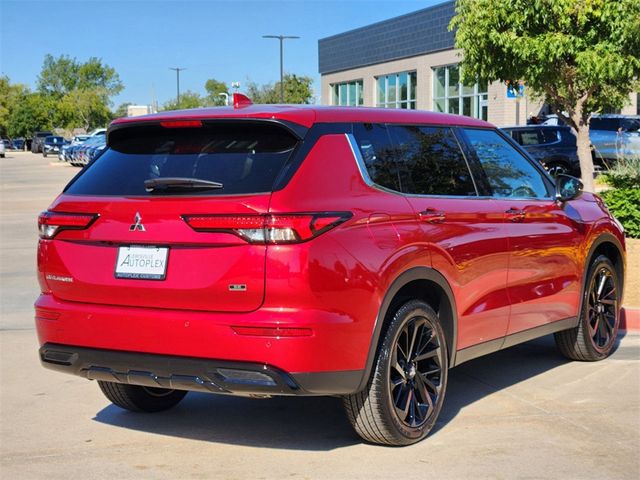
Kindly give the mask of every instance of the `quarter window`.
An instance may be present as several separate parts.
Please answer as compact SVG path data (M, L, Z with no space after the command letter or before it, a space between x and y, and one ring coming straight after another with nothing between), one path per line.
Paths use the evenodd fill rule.
M547 198L551 195L541 172L536 168L510 144L494 130L476 129L464 129L465 133L482 166L494 196L499 197L526 198Z
M393 108L416 109L416 85L417 77L416 72L404 72L396 74L381 76L376 79L377 88L376 99L376 105L379 107Z
M461 80L460 70L458 65L449 65L436 68L433 71L433 111L463 115L487 120L488 116L488 104L487 83L464 84Z
M363 106L363 79L359 80L351 81L332 85L332 89L333 105L342 106Z
M353 133L360 150L364 165L371 180L376 184L396 191L400 191L400 184L394 149L387 127L381 124L354 124Z

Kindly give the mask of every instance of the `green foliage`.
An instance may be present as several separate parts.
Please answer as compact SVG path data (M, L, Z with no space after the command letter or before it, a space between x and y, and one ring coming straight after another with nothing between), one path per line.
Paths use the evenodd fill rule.
M205 106L205 99L197 93L189 90L180 93L180 102L178 103L176 99L172 99L164 104L162 110L175 110L195 108L201 107Z
M65 55L55 58L51 54L46 54L37 83L39 92L45 95L50 95L56 98L61 98L65 95L75 90L94 90L104 96L105 101L121 92L124 87L115 69L105 64L98 58L92 57L84 63L80 63L76 59Z
M35 131L46 130L50 130L53 126L53 117L56 105L54 101L49 97L36 93L30 93L21 98L17 105L12 110L9 118L7 134L11 137L31 137Z
M636 87L640 69L640 3L636 0L510 0L458 0L451 28L456 28L456 46L464 50L463 75L466 80L480 79L492 81L525 80L529 89L541 96L558 111L574 112L576 105L581 99L585 101L586 114L612 108L621 108Z
M633 238L640 238L640 188L622 188L620 189L613 189L602 192L601 196L611 213L621 222L624 227L626 236Z
M21 84L11 84L9 78L6 76L0 76L0 135L4 137L8 135L9 127L9 122L11 114L29 92L27 87Z
M228 89L227 85L223 82L218 81L212 78L207 80L205 84L205 90L208 92L205 98L205 102L207 106L225 106L225 99L223 95L219 95L222 93L228 93Z
M284 104L310 104L313 100L313 93L312 89L313 79L307 76L298 76L294 74L284 74ZM259 86L254 82L250 82L247 86L247 95L255 104L272 104L281 103L280 98L280 82Z
M456 47L463 50L462 73L464 83L474 80L512 82L524 80L533 95L544 99L566 123L575 129L581 169L586 190L593 190L593 166L589 144L589 122L593 112L621 108L629 98L629 94L637 89L640 75L640 0L458 0L450 28L456 30Z
M640 189L640 157L634 157L636 158L619 159L613 167L604 173L602 177L607 184L614 188L623 189Z
M88 131L98 127L105 126L111 121L112 115L107 105L104 101L104 94L100 89L94 88L85 90L79 89L74 90L64 95L61 99L57 101L56 110L54 116L54 124L58 127L62 127L69 130L77 127L81 127Z

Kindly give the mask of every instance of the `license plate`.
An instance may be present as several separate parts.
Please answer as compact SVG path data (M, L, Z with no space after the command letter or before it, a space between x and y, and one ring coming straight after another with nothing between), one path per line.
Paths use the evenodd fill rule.
M115 278L141 279L164 280L166 276L167 263L168 257L168 248L164 247L130 246L119 247L115 271Z

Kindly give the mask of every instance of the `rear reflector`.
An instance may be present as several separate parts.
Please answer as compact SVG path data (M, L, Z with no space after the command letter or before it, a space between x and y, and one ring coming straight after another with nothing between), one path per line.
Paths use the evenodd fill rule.
M230 233L236 235L250 243L263 244L288 244L305 242L333 228L351 218L352 214L348 212L323 212L319 213L299 213L252 215L183 215L183 219L190 227L199 232L209 232Z
M41 213L38 218L39 236L44 239L51 239L58 233L63 230L82 230L88 227L98 218L98 214L67 213L47 211Z
M232 326L233 331L239 335L252 336L276 337L280 338L285 337L300 337L311 336L313 332L311 328L285 327L266 327Z
M160 121L160 125L165 128L195 128L202 127L202 122L198 120L179 120L175 121Z
M37 307L35 310L35 318L39 320L56 320L60 317L60 313L55 311L47 310L40 308Z

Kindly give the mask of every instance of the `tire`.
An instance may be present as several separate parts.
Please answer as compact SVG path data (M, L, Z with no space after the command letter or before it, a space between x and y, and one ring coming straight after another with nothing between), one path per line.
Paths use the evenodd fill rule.
M570 169L564 163L558 162L552 162L546 165L547 170L550 175L555 178L558 174L570 174Z
M587 275L582 297L582 305L578 324L575 328L555 333L554 335L557 348L567 358L580 361L596 361L601 360L609 356L613 349L619 329L620 317L620 303L619 298L620 292L619 277L613 264L608 257L601 255L592 261Z
M373 370L367 387L361 392L346 396L343 401L347 415L355 431L365 440L372 443L399 446L413 444L425 438L434 426L443 404L448 374L448 360L446 340L436 314L430 306L423 301L413 300L401 306L395 313L389 324L378 350ZM422 357L419 361L404 362L407 356L411 359ZM410 354L402 356L405 349ZM412 344L410 338L416 339Z
M187 393L187 391L158 388L147 387L103 381L98 381L99 386L105 396L114 404L124 409L136 412L157 412L167 410L178 404L184 397Z

